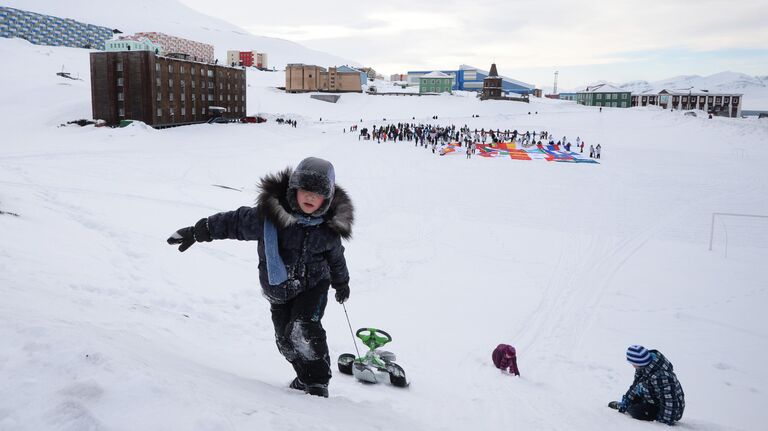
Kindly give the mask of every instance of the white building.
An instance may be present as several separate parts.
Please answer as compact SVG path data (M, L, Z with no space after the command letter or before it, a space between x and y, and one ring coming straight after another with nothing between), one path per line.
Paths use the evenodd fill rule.
M740 117L743 94L739 93L717 93L704 89L688 88L690 89L672 89L650 90L632 95L632 106L646 106L651 105L660 106L665 109L688 110L698 109L718 116L733 117Z

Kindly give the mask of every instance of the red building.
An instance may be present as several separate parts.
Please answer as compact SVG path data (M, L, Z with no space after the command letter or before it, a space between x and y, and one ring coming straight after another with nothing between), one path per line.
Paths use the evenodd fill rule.
M231 66L254 67L262 69L268 68L267 61L267 54L254 51L241 51L229 50L227 53L227 64Z
M239 56L241 64L241 66L250 67L254 65L254 58L253 51L241 51L240 53L239 51Z

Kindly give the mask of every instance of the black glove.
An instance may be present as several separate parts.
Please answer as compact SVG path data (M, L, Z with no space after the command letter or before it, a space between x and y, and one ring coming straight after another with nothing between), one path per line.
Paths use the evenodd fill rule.
M180 244L179 251L183 252L196 242L209 242L212 240L207 225L207 218L202 218L195 225L183 228L177 231L167 239L168 244L174 245L176 244Z
M347 283L339 286L333 286L336 291L335 298L338 303L343 304L349 297L350 293L350 289Z

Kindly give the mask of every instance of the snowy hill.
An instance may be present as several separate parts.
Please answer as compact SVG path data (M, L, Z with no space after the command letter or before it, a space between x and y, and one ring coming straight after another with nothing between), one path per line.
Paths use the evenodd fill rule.
M69 0L65 2L46 0L6 0L4 6L66 18L70 18L89 23L118 29L127 34L143 31L157 31L214 45L215 55L221 62L226 58L226 50L254 50L267 53L270 67L281 69L288 63L304 63L328 66L357 63L351 60L309 49L296 43L285 40L254 35L225 21L202 14L174 0L134 0L129 5L122 1L110 0L99 1L97 6L91 0Z
M628 389L633 371L624 358L625 347L636 342L660 350L673 362L688 404L679 428L708 431L760 429L768 420L768 372L764 365L768 320L763 310L768 298L768 226L762 218L717 217L712 252L709 243L713 212L767 215L768 121L753 119L695 118L651 108L595 109L558 101L533 99L530 104L478 100L472 93L414 98L344 94L336 105L275 90L282 74L248 71L248 111L268 114L267 124L201 125L154 131L137 125L121 129L57 126L68 120L91 117L87 50L35 46L20 40L0 40L0 55L27 67L0 68L0 212L0 429L5 430L392 430L647 430L667 427L634 421L605 407ZM256 244L229 240L195 245L183 254L164 242L170 233L214 213L254 203L256 179L310 155L330 159L356 207L354 238L345 244L352 291L347 307L353 327L376 326L394 335L391 346L412 382L408 389L365 385L334 372L329 399L312 398L287 388L294 372L276 351L268 303L259 295ZM438 156L409 142L362 142L347 128L402 121L430 122L434 114L438 123L489 129L545 130L604 147L600 165ZM342 308L331 300L323 320L332 356L355 351ZM491 364L490 352L501 341L517 346L522 377L503 375ZM274 123L277 115L298 119L297 129ZM56 77L63 63L81 82Z
M597 81L570 90L560 89L561 92L574 92L579 91L588 85L592 86L607 83L633 92L656 91L663 89L686 89L691 88L708 89L713 92L734 93L744 93L744 104L743 109L751 110L768 110L768 76L750 76L745 74L733 72L722 72L704 77L696 75L684 75L651 82L640 80L617 84L606 81Z

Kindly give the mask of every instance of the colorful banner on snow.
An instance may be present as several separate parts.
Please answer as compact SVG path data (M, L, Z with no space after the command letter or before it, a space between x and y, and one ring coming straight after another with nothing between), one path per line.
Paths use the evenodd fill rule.
M581 153L567 151L556 145L539 146L526 148L518 148L515 142L502 142L494 144L476 144L476 151L475 155L487 158L509 158L515 160L542 160L559 162L580 163L599 163L595 160L585 156ZM466 147L461 146L457 143L450 143L441 150L441 155L455 155L457 154L466 155Z

